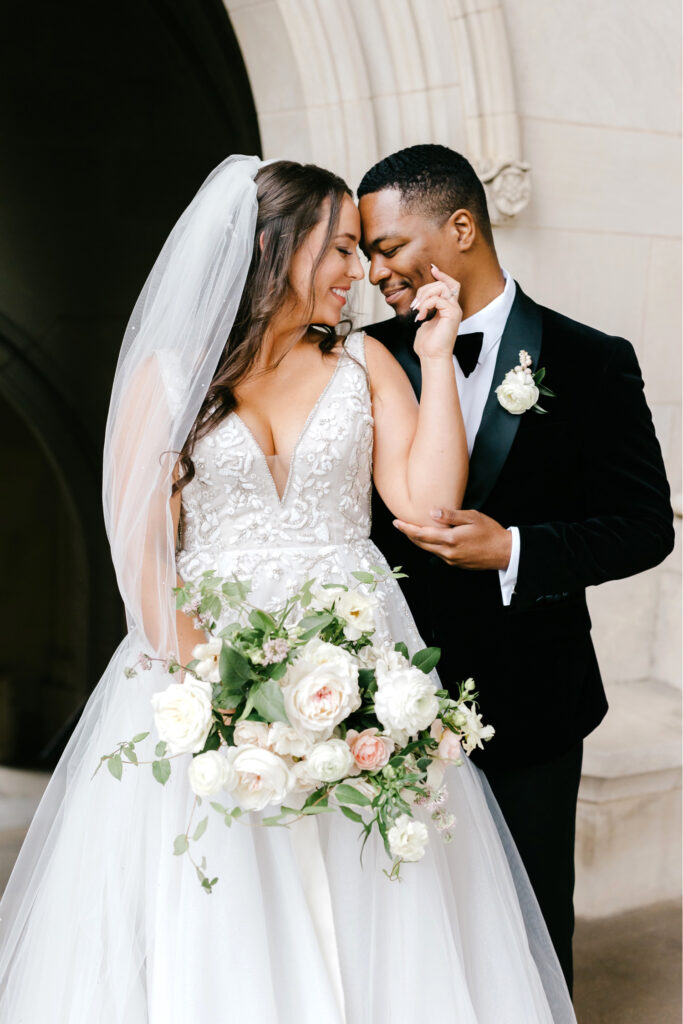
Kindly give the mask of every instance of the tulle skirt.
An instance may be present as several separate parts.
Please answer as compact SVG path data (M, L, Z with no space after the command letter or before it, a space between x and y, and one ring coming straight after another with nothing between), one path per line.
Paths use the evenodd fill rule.
M302 822L318 851L331 937L322 938L319 908L311 905L311 877L296 829L262 827L259 815L247 815L229 829L208 807L209 824L195 851L218 881L211 895L202 890L187 856L173 856L173 837L185 831L192 802L184 757L174 760L171 778L162 789L147 766L126 767L120 783L105 768L92 777L101 756L142 730L152 734L137 747L140 760L152 760L154 741L150 695L170 681L158 668L127 679L123 671L140 653L133 637L122 643L94 693L41 802L0 907L0 1020L5 1024L157 1024L413 1024L417 1020L479 1024L568 1024L575 1020L565 983L529 883L483 776L469 763L447 769L448 810L457 818L450 845L431 828L426 856L417 864L403 864L401 882L388 881L382 869L390 865L380 839L373 834L360 861L360 826L335 813ZM409 619L397 584L391 584L382 599L387 628L404 640Z

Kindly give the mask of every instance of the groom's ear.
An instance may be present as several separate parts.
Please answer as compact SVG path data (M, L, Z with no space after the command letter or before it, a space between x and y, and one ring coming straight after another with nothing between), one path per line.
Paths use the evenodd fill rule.
M445 226L446 230L451 234L453 240L459 252L465 252L471 249L477 236L476 222L468 209L457 209L449 218Z

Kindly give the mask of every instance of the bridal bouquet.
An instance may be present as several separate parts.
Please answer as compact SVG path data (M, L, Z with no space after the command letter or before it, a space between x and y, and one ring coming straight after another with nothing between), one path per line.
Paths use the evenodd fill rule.
M375 586L384 579L401 577L400 571L375 567L353 573L356 584L307 582L279 611L270 613L249 604L249 582L222 579L212 571L176 590L177 607L192 615L210 639L193 650L193 660L184 667L172 656L164 664L169 674L184 673L184 678L151 697L158 739L151 770L162 785L171 777L171 759L193 755L187 769L195 800L187 830L175 838L174 853L190 855L202 886L209 892L218 880L207 875L205 861L194 862L190 844L200 839L209 824L207 814L191 833L194 814L205 798L228 828L244 814L274 807L278 813L259 819L262 826L287 826L306 816L337 811L362 827L363 844L376 827L392 864L387 877L398 879L402 862L421 860L429 838L426 825L413 817L413 806L424 806L447 842L455 819L442 809L448 794L442 782L447 763L462 764L461 757L493 736L493 727L481 723L473 679L460 684L457 698L438 688L429 676L439 660L440 650L429 646L410 657L405 643L381 644L374 642ZM141 732L100 759L119 781L125 765L140 765L135 747L150 734ZM153 659L144 654L126 674L151 668ZM228 612L234 621L219 629Z

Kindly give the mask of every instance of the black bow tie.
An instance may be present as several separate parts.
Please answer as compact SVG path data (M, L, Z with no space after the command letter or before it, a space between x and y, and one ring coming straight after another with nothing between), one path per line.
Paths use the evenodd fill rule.
M455 346L454 353L460 365L466 379L476 367L482 347L484 337L483 332L473 332L471 333L457 336Z

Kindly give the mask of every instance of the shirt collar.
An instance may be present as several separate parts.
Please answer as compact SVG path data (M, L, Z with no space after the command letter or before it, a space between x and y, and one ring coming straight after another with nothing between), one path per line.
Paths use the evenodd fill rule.
M515 297L516 289L515 281L505 269L501 268L506 283L503 292L497 296L487 305L461 322L459 330L460 335L476 332L484 332L481 354L478 362L482 362L494 346L501 338Z

